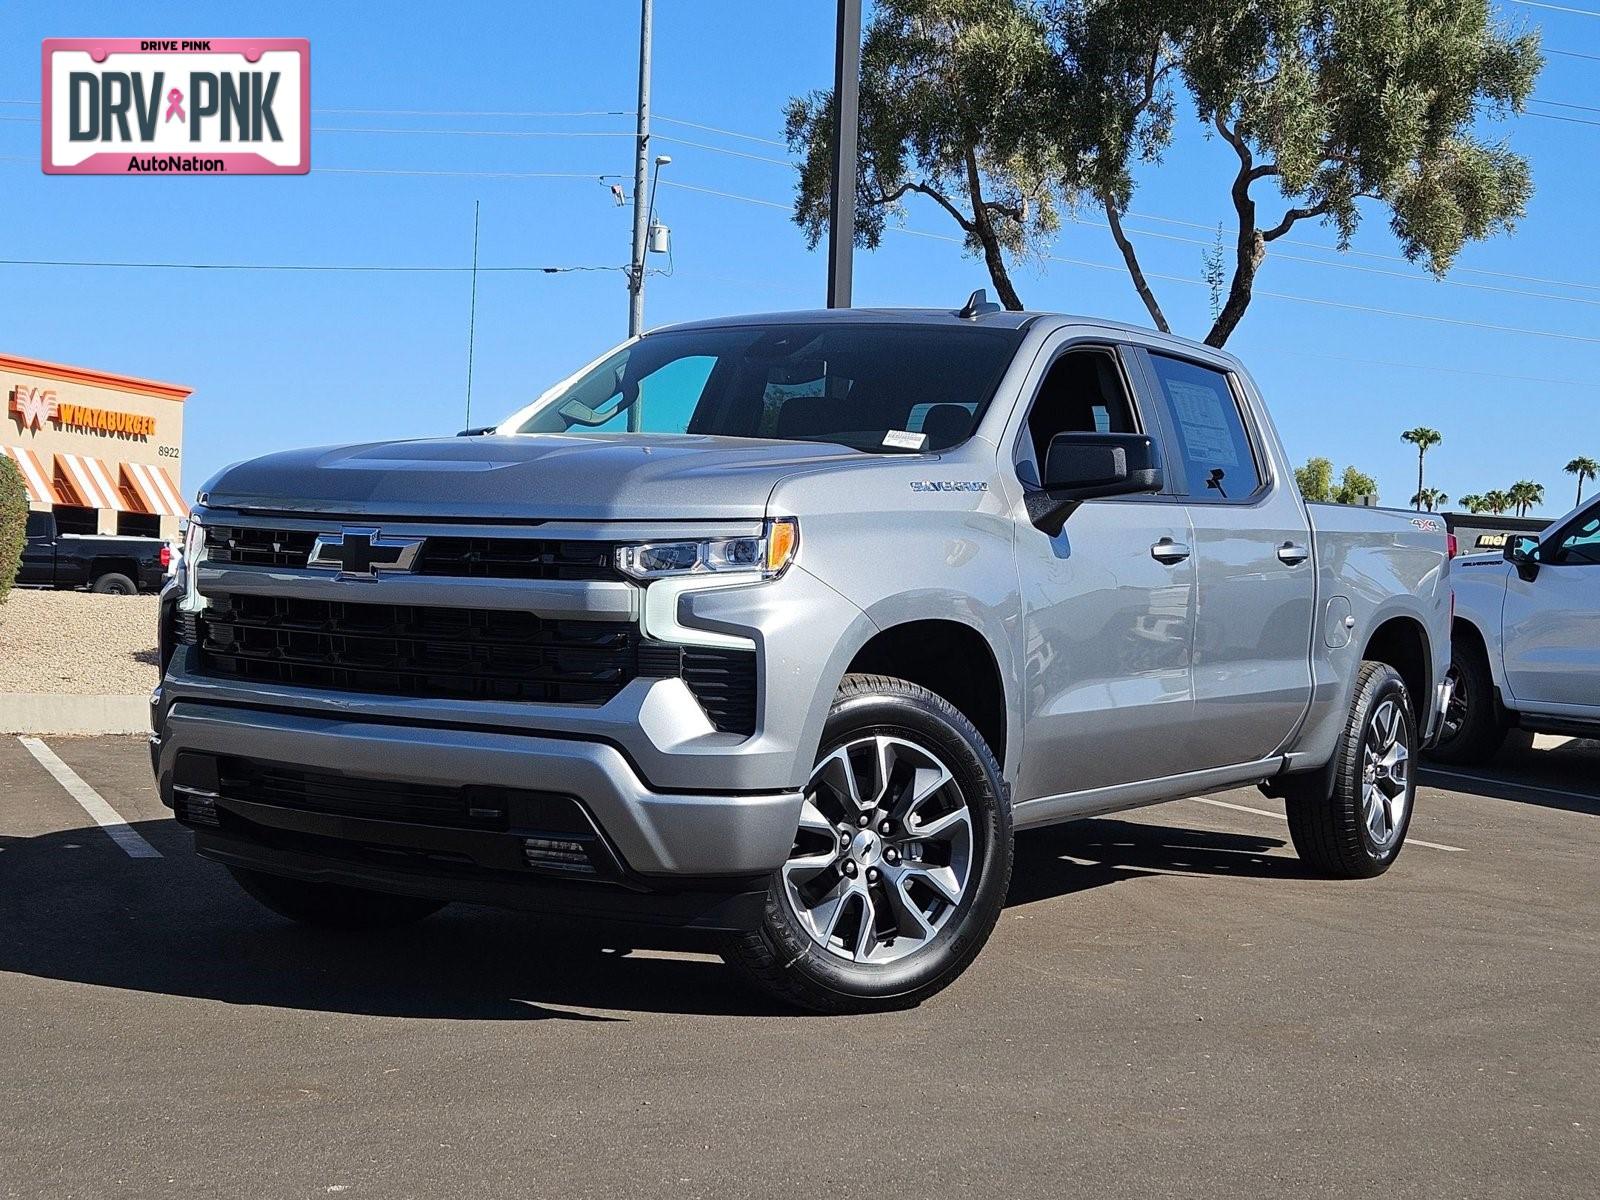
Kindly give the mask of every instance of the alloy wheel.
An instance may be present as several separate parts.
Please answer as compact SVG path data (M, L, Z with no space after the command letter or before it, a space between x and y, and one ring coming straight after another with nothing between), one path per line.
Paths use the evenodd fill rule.
M1369 719L1363 745L1363 770L1362 815L1369 836L1376 850L1386 851L1396 842L1404 825L1411 794L1409 785L1410 751L1407 723L1399 702L1390 697L1378 705Z
M1468 702L1465 685L1460 669L1452 663L1447 674L1447 679L1453 686L1444 716L1441 740L1446 741L1453 740L1461 734L1468 717Z
M788 907L810 939L830 953L855 963L880 964L902 959L932 942L958 909L972 881L974 838L972 814L949 767L931 750L900 737L877 733L852 739L822 756L808 782L794 848L781 870Z

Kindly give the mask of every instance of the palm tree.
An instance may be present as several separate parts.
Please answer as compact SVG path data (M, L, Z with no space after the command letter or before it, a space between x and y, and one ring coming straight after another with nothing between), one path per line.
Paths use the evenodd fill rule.
M1483 499L1484 508L1490 513L1497 515L1503 515L1508 508L1512 506L1513 501L1507 491L1495 489L1484 494Z
M1585 479L1594 480L1600 472L1600 465L1595 459L1584 456L1573 458L1564 468L1565 472L1577 476L1577 505L1581 505L1584 483Z
M1413 504L1419 511L1425 507L1428 512L1433 512L1437 506L1441 506L1448 501L1449 497L1438 488L1426 488L1420 490L1412 499Z
M1514 484L1508 491L1511 502L1518 508L1517 516L1525 516L1530 508L1543 502L1545 489L1543 485L1532 481L1522 480Z
M1402 433L1402 440L1418 447L1418 481L1417 496L1413 501L1419 512L1421 507L1420 497L1424 489L1424 458L1428 450L1442 441L1442 435L1437 431L1428 427L1417 427Z
M1484 497L1478 494L1469 494L1458 497L1458 504L1469 513L1477 514L1485 511L1486 506Z

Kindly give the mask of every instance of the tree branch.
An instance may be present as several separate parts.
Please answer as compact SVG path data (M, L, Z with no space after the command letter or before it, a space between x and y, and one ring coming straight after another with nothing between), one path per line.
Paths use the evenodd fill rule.
M1119 212L1110 191L1102 191L1101 199L1113 237L1122 255L1134 285L1157 327L1162 332L1171 333L1170 326L1143 272L1134 247L1123 230Z
M892 192L874 197L877 204L890 204L896 202L909 192L916 192L931 198L941 205L966 233L975 233L975 224L951 201L933 186L913 180L901 185Z
M1290 207L1285 214L1281 221L1270 229L1262 231L1261 235L1263 242L1270 242L1284 236L1294 224L1301 220L1322 216L1331 210L1332 205L1331 201L1325 200L1309 208Z

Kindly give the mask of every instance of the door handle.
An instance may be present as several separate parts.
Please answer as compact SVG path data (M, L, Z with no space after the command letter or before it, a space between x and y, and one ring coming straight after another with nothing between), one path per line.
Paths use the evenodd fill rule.
M1306 561L1310 555L1309 549L1305 546L1287 540L1277 551L1277 555L1282 562L1290 566L1296 566Z
M1169 537L1163 537L1151 546L1150 551L1152 557L1157 561L1167 565L1174 565L1188 559L1191 553L1191 549L1187 544L1174 541Z

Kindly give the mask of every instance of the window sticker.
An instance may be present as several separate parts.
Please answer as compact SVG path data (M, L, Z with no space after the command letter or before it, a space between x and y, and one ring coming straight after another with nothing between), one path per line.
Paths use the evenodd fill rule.
M926 443L927 437L925 433L900 430L891 430L885 433L882 443L885 447L910 450L922 450Z
M1240 465L1230 430L1226 405L1231 405L1231 398L1225 398L1212 388L1179 380L1165 379L1164 383L1172 402L1173 411L1182 428L1187 457L1194 462L1230 467Z

